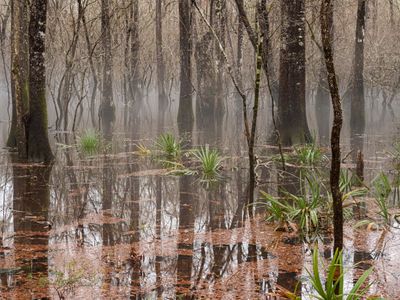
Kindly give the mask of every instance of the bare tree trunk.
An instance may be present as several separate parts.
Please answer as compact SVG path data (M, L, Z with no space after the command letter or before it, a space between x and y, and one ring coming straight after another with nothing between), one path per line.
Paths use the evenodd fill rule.
M93 58L93 53L95 49L95 45L94 47L92 47L90 39L89 32L87 25L85 13L86 7L82 7L82 1L78 0L78 6L79 8L82 12L82 24L84 29L89 63L93 79L93 84L90 103L90 111L91 119L93 127L96 127L97 123L97 121L95 111L96 98L97 94L98 80L97 73L94 65Z
M158 102L159 112L163 112L166 107L166 100L167 100L165 88L165 66L163 53L163 49L162 18L162 1L156 1L156 45L157 67L157 78L158 98Z
M30 5L31 10L30 14L29 35L30 64L29 67L29 97L30 101L29 114L28 143L28 158L30 161L49 162L53 159L53 155L50 146L48 135L47 104L46 99L46 81L45 54L45 41L47 10L47 0L31 0Z
M305 143L311 141L311 137L308 126L306 114L305 89L306 82L305 71L305 0L300 0L291 1L281 0L281 38L280 61L279 91L278 114L278 126L281 137L282 145L291 145L301 143Z
M79 0L78 1L78 16L76 22L77 23L73 22L73 31L72 40L68 50L65 57L65 68L61 99L62 108L60 108L61 114L61 121L63 118L63 130L66 131L68 130L69 118L69 104L71 100L72 84L73 86L74 76L73 72L74 66L74 62L78 43L80 31L81 21L83 14L83 8Z
M260 29L263 35L263 45L262 58L264 62L264 68L268 69L268 74L270 79L271 85L271 90L273 94L272 97L277 100L278 96L278 82L277 82L274 70L274 66L272 48L270 34L271 36L270 29L270 18L267 6L267 0L261 0L258 4L257 10L258 12L258 17Z
M196 46L195 53L197 77L196 109L196 122L199 129L213 133L214 131L214 120L216 88L216 69L213 56L213 46L212 32L208 31L197 41ZM213 11L212 6L210 1L210 10ZM213 16L209 18L213 21Z
M130 86L131 96L134 100L136 104L139 104L142 99L141 98L139 83L139 52L140 48L139 35L139 0L131 0L131 24L130 28L131 38L131 58L130 62L131 66L130 73L130 78L131 78L129 82Z
M342 115L341 100L340 98L336 75L332 48L331 29L333 26L333 7L332 0L323 0L321 6L320 18L321 28L321 35L328 78L329 88L331 96L334 115L333 125L331 135L331 143L332 159L330 175L330 182L333 201L333 206L334 214L333 218L334 226L334 250L341 250L343 247L343 217L342 196L339 185L341 162L340 137L342 125Z
M180 94L178 114L178 125L180 132L192 131L194 119L192 104L192 81L191 58L192 51L191 32L191 0L179 0L179 22L180 44Z
M224 56L217 41L215 41L214 46L216 54L216 63L216 93L215 98L216 102L215 105L214 120L217 121L216 126L216 130L222 128L222 124L219 123L224 119L222 117L224 113L224 104L223 99L224 85L223 87L224 67L225 62L224 60ZM226 47L226 23L227 15L226 0L215 0L214 3L215 7L214 10L215 16L213 19L215 24L214 25L219 40L224 50Z
M239 84L242 80L242 76L243 56L243 49L244 31L244 27L243 23L240 19L240 17L238 18L237 39L237 47L236 68L236 76L238 80ZM237 0L239 1L241 6L243 6L243 0Z
M29 111L29 63L28 8L28 1L12 1L11 16L12 14L11 25L11 81L12 103L12 123L7 143L8 147L16 148L21 158L25 158L27 154L26 121Z
M113 101L113 78L112 57L111 40L110 17L110 4L109 0L101 0L101 21L102 35L103 57L103 77L102 96L102 100L99 111L99 116L101 120L102 129L107 137L110 133L111 135L112 125L115 119L115 109Z
M244 32L245 28L243 23L238 16L237 33L237 37L236 72L236 76L239 88L243 90L243 79L242 75L243 59L243 52ZM240 94L236 92L235 103L235 115L236 123L235 121L236 133L239 137L243 130L243 117L241 104L242 100ZM240 155L240 139L237 139L236 144L236 153ZM238 0L243 7L243 0Z
M130 59L129 55L130 51L130 43L131 35L130 33L131 29L130 18L130 14L126 13L124 16L125 20L125 25L126 31L124 49L124 65L123 84L123 88L124 110L124 128L127 129L129 122L129 109L131 104L130 97L130 87L129 83L130 79Z
M255 172L256 162L254 148L256 141L256 133L257 121L259 105L260 91L261 83L262 61L262 53L263 41L261 40L258 44L258 48L256 54L256 64L255 85L254 94L253 115L250 136L249 135L248 140L249 172L249 203L254 203L254 191L256 183L256 176Z
M355 43L354 66L354 72L352 92L351 109L351 114L350 121L351 131L352 135L357 134L363 134L365 130L365 108L364 85L364 48L365 28L366 6L366 0L358 0L357 17L356 30Z
M327 143L330 135L330 121L331 109L329 86L327 78L327 72L325 62L324 54L322 52L321 59L321 66L319 72L319 76L317 90L315 98L315 108L319 139L321 143ZM329 29L330 39L332 42L332 50L333 48L334 32L333 21L328 25L333 26ZM333 6L333 0L331 5Z
M6 59L5 54L6 50L5 43L7 36L8 22L10 18L11 14L11 5L12 7L11 1L7 1L6 5L7 7L5 14L1 17L0 28L0 51L1 59L3 66L4 77L7 89L7 113L10 119L10 107L12 107L11 87L10 85L6 63Z

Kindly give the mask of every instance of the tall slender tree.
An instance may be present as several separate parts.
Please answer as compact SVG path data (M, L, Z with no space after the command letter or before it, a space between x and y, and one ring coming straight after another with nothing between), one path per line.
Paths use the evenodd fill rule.
M101 0L101 26L103 54L103 72L102 99L101 104L99 110L99 116L101 120L102 130L107 134L111 134L111 130L112 124L115 119L115 109L113 101L113 79L112 56L111 45L110 10L110 0Z
M214 3L215 6L213 10L215 17L213 18L214 24L219 41L214 41L214 46L216 54L216 63L217 61L216 70L216 93L215 97L216 103L215 107L216 111L215 120L221 121L224 112L223 93L224 86L223 85L223 81L225 66L224 68L225 62L224 55L220 49L220 45L225 49L226 45L226 37L227 17L227 13L226 0L215 0ZM217 122L217 130L223 126Z
M162 1L156 1L156 45L157 67L157 83L159 106L159 110L162 111L165 109L166 103L165 79L165 65L163 51L163 47L162 14Z
M334 249L342 250L343 246L343 215L342 196L339 185L341 161L340 138L342 123L342 115L341 100L337 81L332 48L331 29L333 26L333 4L332 0L323 0L321 6L320 14L321 36L324 53L324 57L327 73L328 84L331 97L334 114L334 118L331 135L331 143L332 159L330 175L330 182L333 201L334 219Z
M180 95L178 113L178 127L181 132L190 131L193 127L194 118L192 104L192 81L191 58L192 50L191 27L192 10L191 5L191 0L179 0L179 26L180 48Z
M321 53L321 59L320 68L318 76L317 89L315 97L315 109L319 140L321 144L327 143L330 135L330 123L331 108L330 97L327 72L325 61L324 53ZM332 42L332 48L333 50L334 30L333 22L331 22L327 25L332 26L329 29L330 39ZM315 10L318 11L318 8Z
M130 53L131 51L130 58L130 81L129 81L132 100L133 98L137 104L141 99L140 87L139 80L139 73L140 75L139 66L139 58L140 60L139 53L140 49L139 30L139 0L131 0L131 17L130 24L131 46Z
M274 70L274 65L272 48L271 33L271 20L268 5L272 5L270 0L269 1L265 0L259 0L257 10L260 29L262 33L263 37L263 47L262 56L264 68L266 69L269 77L271 92L273 93L273 97L275 100L278 96L278 84Z
M242 74L243 60L243 55L244 33L244 25L239 16L238 18L237 31L237 42L236 65L236 77L240 88L243 88L243 78ZM241 102L242 100L239 94L237 93L236 97L235 114L238 121L236 125L239 133L242 129L242 124L243 120L242 119ZM238 0L240 6L244 6L243 0ZM239 148L239 142L238 145Z
M364 46L365 32L366 4L366 0L358 0L357 11L356 31L355 40L354 63L354 75L352 84L351 107L351 115L350 119L351 131L352 135L357 134L363 134L365 129L365 107L364 84Z

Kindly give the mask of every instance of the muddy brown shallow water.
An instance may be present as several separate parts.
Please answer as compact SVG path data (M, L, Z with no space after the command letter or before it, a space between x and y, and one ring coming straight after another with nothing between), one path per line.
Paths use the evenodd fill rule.
M0 254L1 297L5 299L43 299L47 298L86 299L198 299L276 299L283 298L287 291L295 291L305 299L312 293L306 270L311 268L311 251L313 244L304 243L297 232L288 233L275 231L276 226L266 223L262 210L256 210L256 217L248 216L252 209L245 204L246 173L242 167L230 169L228 162L224 180L213 188L206 187L194 176L173 177L148 158L139 157L132 152L102 155L87 159L74 158L75 164L68 164L77 153L69 149L60 151L57 161L51 170L39 165L25 165L13 161L12 155L2 153L2 236ZM350 286L365 269L374 266L375 271L369 280L374 281L369 292L393 299L400 296L397 289L400 270L397 255L400 242L398 229L392 227L390 231L371 231L354 229L350 221L346 228L346 245L345 262L347 266L358 265L346 274L346 285ZM330 232L326 232L320 237L319 250L325 259L332 258Z
M55 140L57 159L51 169L38 165L21 164L5 150L0 153L0 222L1 227L0 252L0 298L7 299L263 299L283 299L286 292L296 292L307 300L313 292L307 271L311 269L313 243L307 243L295 232L276 232L276 225L266 223L264 209L246 205L247 176L245 147L237 149L235 133L227 130L218 146L227 158L224 163L223 178L218 184L207 186L200 181L198 176L173 176L161 165L150 158L140 156L136 151L139 142L149 145L154 133L143 140L119 132L104 153L91 157L82 156L77 150L72 136ZM354 229L356 219L346 221L344 262L348 270L345 276L346 290L350 289L362 272L372 266L375 270L369 279L369 294L399 300L400 261L397 256L400 243L398 223L387 231L379 230ZM391 163L388 151L398 133L395 125L379 127L381 116L371 117L366 134L363 138L367 183L381 170L391 170ZM317 236L319 252L325 264L331 259L332 238L328 229ZM259 188L276 193L277 176L270 172L266 179L259 168L259 180L265 184ZM343 156L350 153L352 145L344 133ZM193 144L209 143L208 137L194 137ZM257 150L263 158L269 147L260 145ZM367 201L368 214L372 219L374 207ZM344 161L343 167L353 167L350 157ZM392 209L397 212L399 203L393 203ZM265 137L260 133L260 142Z

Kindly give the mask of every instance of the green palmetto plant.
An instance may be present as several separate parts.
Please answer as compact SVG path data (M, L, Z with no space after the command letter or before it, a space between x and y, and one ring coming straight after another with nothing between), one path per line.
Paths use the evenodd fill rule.
M350 206L350 204L348 202L349 199L356 197L362 197L367 195L368 193L368 189L366 188L359 188L348 191L347 193L343 193L342 198L342 200L344 207Z
M176 139L173 134L168 133L164 133L166 134L161 134L158 138L155 144L156 148L161 154L163 156L170 160L177 160L180 158L182 150L181 149L181 142L177 140Z
M358 188L346 191L348 189L344 189L342 192L342 197L343 211L344 217L346 220L350 220L353 216L353 208L352 210L353 205L357 205L359 203L354 200L359 197L363 197L367 195L369 190L367 188L363 187L364 188ZM332 204L333 202L332 195L329 191L328 196L328 207L327 212L328 210L331 215L332 213Z
M385 173L381 172L373 181L372 183L373 187L374 198L379 210L378 214L381 216L386 224L390 224L391 215L389 212L388 203L388 199L392 189L388 176Z
M288 212L290 208L285 202L281 201L273 196L263 191L261 191L261 196L263 200L267 203L267 210L268 214L267 221L270 222L277 222L282 225L283 224L287 221L288 221Z
M380 229L387 229L391 225L392 215L389 211L388 199L392 191L392 187L388 177L385 173L381 172L382 173L378 174L372 182L373 190L374 200L378 208L378 214L382 219L378 221L369 219L362 220L355 225L355 227L359 227L366 226L369 228ZM397 222L396 215L395 214L394 218Z
M319 212L324 203L320 190L320 183L312 177L306 176L306 181L308 186L307 191L305 189L302 195L298 196L287 192L283 192L284 198L278 199L264 192L261 192L262 197L267 203L267 211L270 216L266 219L269 221L273 221L281 223L288 222L296 222L303 233L309 233L317 229L319 225Z
M373 269L371 268L364 272L348 293L344 294L344 276L345 274L343 264L343 256L342 251L336 250L332 260L329 265L326 274L325 280L324 284L321 277L321 273L319 269L318 252L317 246L315 247L313 252L312 273L307 270L312 285L316 293L310 296L315 299L326 300L337 300L341 299L352 300L361 299L366 293L372 283L370 283L365 286L366 281L371 273Z
M99 152L101 143L101 139L99 134L93 130L86 130L78 139L78 147L80 151L81 152L85 155L89 155L89 156L97 154Z
M222 166L223 159L220 154L218 150L214 149L210 149L208 145L206 145L192 151L193 156L200 162L203 178L205 180L210 180L217 179L220 174L219 172Z
M393 189L393 199L394 203L399 202L400 200L400 142L398 141L393 144L393 150L389 152L391 155L393 160L395 172L394 173L394 179L392 183Z
M353 185L354 183L354 179L352 173L347 169L341 169L340 176L339 186L342 193L346 193L352 190Z
M319 148L315 142L308 144L297 147L294 148L296 157L295 158L300 164L310 166L314 166L321 162L322 160L326 158L324 154L322 152L321 148Z
M394 163L397 170L400 170L400 142L397 142L393 144L393 150L389 152L393 158Z

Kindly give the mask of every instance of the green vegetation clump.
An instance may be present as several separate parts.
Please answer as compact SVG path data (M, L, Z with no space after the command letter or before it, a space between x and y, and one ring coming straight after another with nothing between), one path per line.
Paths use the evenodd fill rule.
M181 149L181 142L177 140L176 140L175 136L169 133L164 133L166 134L161 134L158 138L155 144L157 152L158 150L160 154L160 155L168 159L172 160L176 160L180 159L182 150Z
M212 180L218 178L220 169L222 165L223 159L219 153L217 149L210 149L208 145L206 145L192 151L193 156L201 163L201 168L203 176L203 179L208 180Z
M82 154L91 156L99 153L101 144L101 139L99 134L93 130L87 130L84 134L79 137L78 142L78 148Z
M315 166L320 163L326 158L322 151L322 150L315 142L313 143L307 144L297 147L294 148L295 153L294 158L299 164L309 166Z
M277 222L282 226L285 222L290 223L296 222L299 226L301 231L305 233L309 233L316 230L319 226L319 215L322 207L325 202L321 195L319 182L312 177L306 175L306 180L308 188L303 191L302 195L298 196L285 191L283 193L284 197L280 198L276 198L264 192L261 192L262 198L267 204L268 221Z
M388 199L392 189L388 176L385 173L381 172L373 181L372 183L374 192L374 198L379 210L378 214L381 216L386 224L389 224L391 215L390 215L388 207Z
M396 171L400 171L400 142L395 142L393 146L393 151L390 151L390 153L393 158L394 163Z
M366 293L372 283L370 283L365 286L367 280L373 269L371 268L364 272L353 286L351 290L347 293L344 293L344 276L345 274L343 264L343 255L342 251L336 251L331 262L328 267L326 274L324 283L319 269L318 250L315 246L313 253L313 259L312 264L313 269L312 273L307 270L310 277L311 283L316 293L311 296L313 299L330 300L342 299L351 300L361 299ZM339 268L339 274L337 271Z
M210 148L208 145L199 147L195 149L183 151L181 141L177 140L173 134L169 133L164 133L158 137L155 143L155 151L150 151L144 147L139 148L140 151L147 154L152 153L156 154L156 158L162 165L170 170L168 174L177 176L194 175L201 173L202 177L201 180L209 182L212 181L217 181L220 177L220 170L222 166L223 159L218 150Z
M297 195L285 191L281 191L281 197L275 197L265 192L261 191L261 198L266 205L267 217L267 222L274 222L279 224L278 228L283 229L283 226L289 225L289 229L295 225L298 230L302 233L307 234L313 233L321 227L321 221L332 215L332 197L329 189L324 186L323 182L319 176L306 172L300 179L301 192ZM351 218L352 211L349 207L356 203L353 200L357 197L364 197L368 192L368 188L353 188L347 175L343 175L341 181L341 189L343 193L342 198L345 216ZM345 171L343 174L347 174Z

